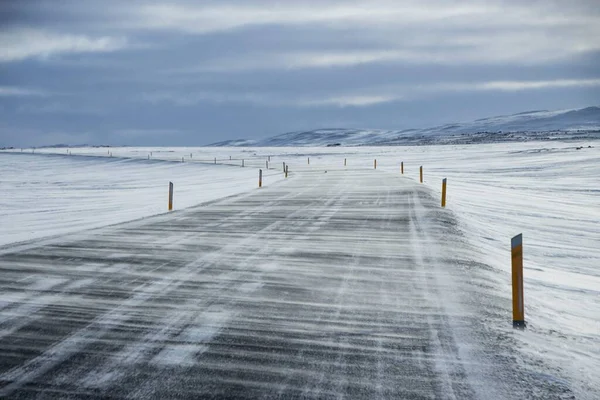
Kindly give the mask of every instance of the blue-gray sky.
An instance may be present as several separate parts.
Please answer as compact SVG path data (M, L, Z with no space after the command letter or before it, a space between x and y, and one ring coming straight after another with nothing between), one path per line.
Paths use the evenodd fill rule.
M600 2L593 0L554 1L346 0L268 1L264 0L162 1L2 0L0 6L0 146L37 146L57 143L131 145L200 145L231 138L260 138L290 131L331 127L397 129L428 126L535 109L578 108L600 103Z

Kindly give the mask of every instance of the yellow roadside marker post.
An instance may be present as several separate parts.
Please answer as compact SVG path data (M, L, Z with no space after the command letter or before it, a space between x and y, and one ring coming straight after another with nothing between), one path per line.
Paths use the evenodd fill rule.
M519 234L511 239L512 279L513 320L513 327L522 329L525 328L524 308L523 277L523 251L522 234Z
M441 206L444 207L446 206L446 194L447 178L444 178L442 182L442 191Z
M169 182L169 191L168 206L168 210L171 211L172 211L173 207L173 196L174 186L172 182Z

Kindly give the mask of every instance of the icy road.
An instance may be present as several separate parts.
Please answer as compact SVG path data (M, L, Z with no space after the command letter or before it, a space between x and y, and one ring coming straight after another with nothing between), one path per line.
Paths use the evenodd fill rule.
M416 181L376 170L308 170L295 173L284 182L184 210L106 228L10 247L0 252L0 396L4 398L92 398L96 397L151 398L400 398L415 399L570 398L565 382L524 365L536 361L524 358L514 340L507 300L486 291L486 283L476 272L487 267L472 258L450 211L440 209L438 197ZM505 319L506 328L498 330L488 321Z

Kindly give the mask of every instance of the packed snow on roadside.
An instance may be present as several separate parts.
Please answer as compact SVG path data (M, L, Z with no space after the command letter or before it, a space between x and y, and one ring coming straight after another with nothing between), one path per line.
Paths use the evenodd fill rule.
M110 225L162 213L168 212L168 185L171 180L174 184L174 210L255 189L258 184L258 173L256 168L241 168L224 165L214 165L112 157L90 157L41 154L14 154L5 152L0 154L0 191L4 194L0 199L0 246L20 242ZM282 178L282 173L274 170L265 171L263 180L265 187Z

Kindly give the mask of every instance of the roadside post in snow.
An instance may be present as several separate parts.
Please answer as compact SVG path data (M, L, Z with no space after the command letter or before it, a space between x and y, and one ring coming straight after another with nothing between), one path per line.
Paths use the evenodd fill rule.
M374 169L377 169L377 161L375 158L374 163Z
M423 166L420 166L420 183L423 183Z
M268 171L269 165L269 161L266 161L266 168Z
M284 161L283 163L283 171L285 174L286 170L286 165Z
M404 165L402 161L401 164L401 174L404 174Z
M168 210L171 211L172 211L173 207L173 190L174 192L173 183L171 182L169 182L169 193L168 206Z
M347 164L347 160L345 157L344 161L344 165L346 168Z
M307 165L310 165L310 157L308 157L307 160Z
M444 178L442 181L442 191L441 206L444 207L446 206L446 194L447 178Z
M214 164L217 164L217 159L215 156L214 160Z
M259 188L263 187L262 186L262 176L263 174L262 169L259 169Z
M286 165L285 168L285 178L289 177L288 176L288 165Z
M244 167L244 159L242 159L242 163L241 166Z
M513 312L513 327L522 329L526 327L524 316L523 275L523 257L522 234L519 234L511 239L512 279L512 290Z

